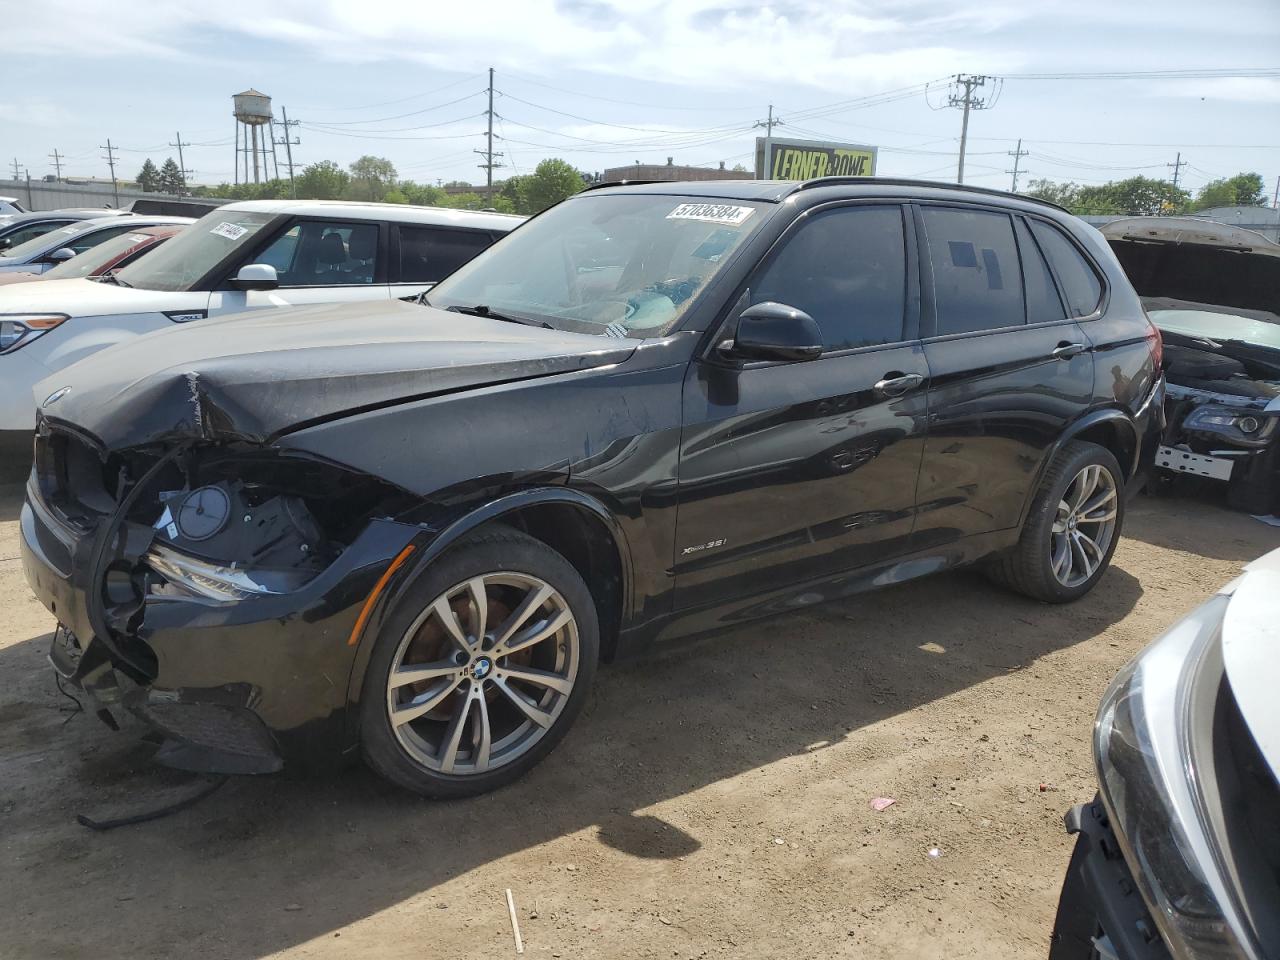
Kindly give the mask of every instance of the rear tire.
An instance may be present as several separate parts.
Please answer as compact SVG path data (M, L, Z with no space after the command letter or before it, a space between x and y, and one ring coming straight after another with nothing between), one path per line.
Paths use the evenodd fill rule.
M1104 447L1073 439L1056 454L1042 479L1016 546L991 561L986 570L993 580L1015 591L1044 602L1057 603L1071 602L1088 593L1104 575L1119 539L1124 515L1124 478L1116 458Z
M599 658L599 632L595 604L582 577L560 553L523 533L501 526L464 540L420 572L377 636L364 683L360 707L363 756L370 767L389 781L433 799L462 797L490 791L517 779L549 753L563 737L586 701Z

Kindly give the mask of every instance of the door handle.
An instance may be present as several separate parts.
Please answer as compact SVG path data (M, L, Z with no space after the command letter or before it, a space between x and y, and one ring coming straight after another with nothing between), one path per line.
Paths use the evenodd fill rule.
M1084 352L1087 348L1085 344L1072 342L1063 341L1058 344L1058 346L1051 351L1051 356L1056 359L1070 359Z
M873 388L876 394L883 397L898 397L920 386L924 381L924 376L916 373L906 374L892 372L875 384Z

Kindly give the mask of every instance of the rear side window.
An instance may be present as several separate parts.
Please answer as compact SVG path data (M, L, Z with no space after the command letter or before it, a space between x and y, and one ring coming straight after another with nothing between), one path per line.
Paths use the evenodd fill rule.
M6 235L4 239L9 241L6 252L0 254L5 256L10 255L12 250L20 245L71 223L71 221L55 221L51 222L40 222L29 225Z
M938 336L1022 325L1025 321L1023 285L1011 218L1003 213L948 208L926 207L923 211L928 246L934 274L934 294Z
M82 235L76 238L68 245L78 254L83 253L99 244L134 229L127 225L109 228Z
M1037 240L1058 278L1071 317L1087 316L1096 310L1101 299L1102 289L1101 281L1093 268L1076 247L1059 229L1039 220L1032 220L1031 226Z
M399 229L400 237L400 282L437 282L471 260L493 242L488 232L464 230L455 230L401 225Z
M1026 294L1028 323L1048 322L1065 319L1066 315L1052 276L1044 257L1024 221L1020 218L1015 221Z
M782 249L751 285L751 303L776 301L805 311L820 325L828 352L901 341L904 333L906 271L904 230L901 207L855 206L820 213L806 220L786 241Z

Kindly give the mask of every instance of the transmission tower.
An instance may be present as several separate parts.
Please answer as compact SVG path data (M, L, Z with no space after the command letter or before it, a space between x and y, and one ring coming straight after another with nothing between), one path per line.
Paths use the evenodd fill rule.
M957 183L964 184L964 168L970 110L988 109L993 103L992 97L977 96L975 92L990 82L994 83L996 79L985 75L975 75L957 74L952 86L952 91L948 97L947 106L961 108L963 112L962 127L957 175Z
M493 149L493 128L494 114L493 105L494 89L493 85L494 77L494 69L490 66L489 73L487 119L486 149L472 151L485 158L485 162L477 166L486 171L486 203L491 207L493 203L493 169L502 167L502 164L495 162L495 158L502 157L502 152L495 153Z

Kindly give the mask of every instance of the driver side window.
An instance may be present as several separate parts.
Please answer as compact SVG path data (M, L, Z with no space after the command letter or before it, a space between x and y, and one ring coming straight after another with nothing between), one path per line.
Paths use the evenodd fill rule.
M373 283L376 270L379 225L375 223L351 223L304 221L296 224L275 239L264 251L252 258L252 262L268 264L276 268L280 287L349 285Z
M804 311L818 323L828 352L902 341L906 302L906 257L902 207L896 206L855 206L811 214L783 241L784 245L751 283L750 302L777 301Z

